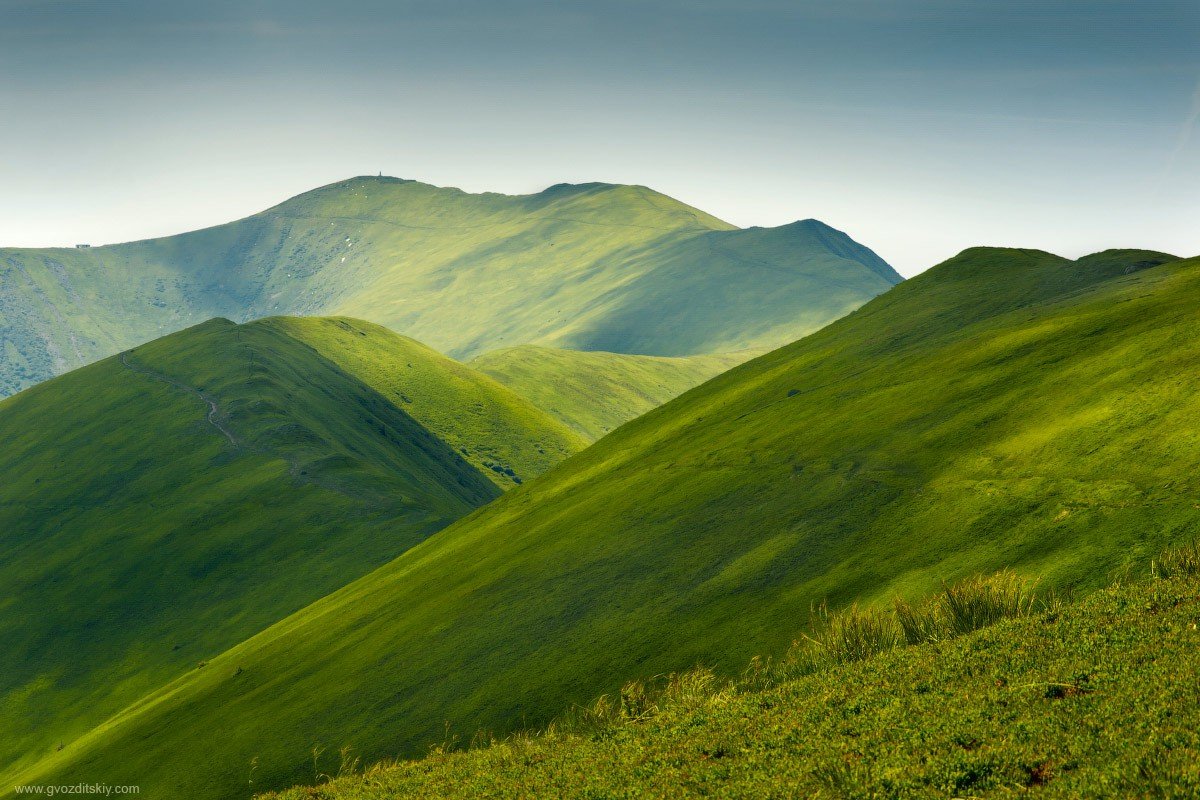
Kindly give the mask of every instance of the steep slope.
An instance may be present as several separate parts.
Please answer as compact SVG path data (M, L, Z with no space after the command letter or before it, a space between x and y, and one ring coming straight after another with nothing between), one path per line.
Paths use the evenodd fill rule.
M529 401L485 374L442 355L420 343L373 324L349 318L312 318L280 317L256 323L279 328L292 338L305 343L361 382L382 395L451 447L501 488L508 488L540 473L587 445L586 439Z
M0 403L0 641L0 764L21 764L88 730L135 698L383 563L500 493L511 477L468 462L485 455L528 477L582 442L502 386L389 331L352 320L276 319L239 326L224 320L208 322L45 383Z
M757 355L753 351L725 354L671 358L569 350L530 345L490 351L472 360L470 366L496 379L593 442L622 424L643 414L710 378Z
M535 341L573 349L673 356L775 348L809 333L848 313L902 279L874 253L843 234L813 219L775 228L717 231L651 245L638 257L656 265L651 272L625 270L631 277L605 292L562 327Z
M691 354L777 346L840 316L891 286L900 277L868 250L816 222L745 232L645 187L602 184L558 185L534 195L473 194L399 179L361 177L320 188L239 222L166 238L89 249L0 250L0 394L8 394L50 376L217 315L240 321L278 314L345 314L379 323L455 357L468 358L486 350L527 343L664 355Z
M1120 585L1063 608L968 635L963 640L904 648L857 663L836 666L765 689L735 691L697 673L683 678L674 697L639 710L642 717L581 734L526 737L467 753L435 753L419 760L270 796L284 800L374 800L545 797L586 799L601 796L772 798L781 796L851 798L1007 798L1026 792L1039 798L1129 797L1192 798L1200 795L1200 649L1200 578L1194 575L1163 581Z
M1009 566L1052 585L1092 585L1196 529L1200 467L1200 383L1192 367L1200 354L1195 328L1200 262L1138 251L1111 252L1075 262L1037 251L976 249L936 267L814 335L734 369L624 426L580 454L403 554L395 561L274 626L144 700L9 782L59 781L75 774L119 784L137 781L167 796L238 797L252 759L259 789L311 779L311 747L353 745L365 759L420 752L448 734L534 725L627 679L706 663L736 671L754 654L782 650L814 601L847 602L927 593L943 580Z

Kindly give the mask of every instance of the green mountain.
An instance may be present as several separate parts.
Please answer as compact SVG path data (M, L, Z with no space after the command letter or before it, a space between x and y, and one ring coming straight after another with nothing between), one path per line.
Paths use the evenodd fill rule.
M662 357L568 350L529 345L490 351L469 362L473 368L494 378L592 441L720 373L758 354L752 351L689 357Z
M559 185L533 195L472 194L399 179L362 177L323 187L244 220L178 236L88 249L0 249L0 394L8 394L58 373L216 316L241 321L267 316L344 314L384 325L458 358L468 358L490 349L527 343L661 355L685 355L778 346L841 316L901 279L872 252L815 220L778 228L741 230L645 187L601 184Z
M624 691L625 705L596 706L598 719L537 737L520 736L473 752L440 753L272 796L282 800L456 800L463 797L624 797L635 793L650 797L1008 798L1025 793L1041 798L1123 797L1192 799L1200 794L1200 641L1200 577L1128 584L1090 595L1082 601L950 641L907 647L760 688L748 679L735 686L700 671L676 677L659 696L643 697L636 682Z
M286 317L253 324L272 324L307 345L395 405L444 442L501 488L509 488L541 473L588 444L587 439L534 407L531 401L478 371L440 354L425 345L374 324L347 318L308 318Z
M1200 393L1192 366L1200 352L1190 326L1200 289L1200 261L1138 251L1113 251L1074 261L1036 251L976 248L934 268L811 336L735 368L613 432L599 442L363 577L158 690L27 770L6 773L6 782L61 782L74 775L111 783L137 782L161 796L232 797L245 793L251 769L260 790L312 780L312 747L353 745L365 760L421 752L448 736L538 724L629 679L705 664L735 672L754 654L782 652L814 602L847 603L927 594L944 580L1010 567L1053 586L1091 586L1196 530L1200 449L1194 448Z
M0 763L19 767L88 731L137 698L392 558L501 493L517 477L529 477L582 446L581 438L492 380L382 328L355 320L273 319L239 326L225 320L213 320L39 385L0 403L0 641Z

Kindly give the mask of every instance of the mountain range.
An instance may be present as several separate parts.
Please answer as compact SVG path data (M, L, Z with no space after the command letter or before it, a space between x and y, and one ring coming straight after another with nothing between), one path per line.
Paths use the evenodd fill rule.
M455 358L467 359L491 350L528 344L643 355L680 356L772 348L811 332L899 282L900 276L869 249L814 219L775 228L740 229L641 185L561 184L531 195L476 194L388 177L359 177L316 189L247 219L195 232L132 243L78 248L0 249L0 395L9 394L63 372L217 316L241 322L274 315L345 315L381 324Z
M0 623L8 642L0 691L0 758L19 770L98 726L138 698L373 569L635 417L761 350L761 344L825 322L900 280L875 254L814 220L780 229L742 231L644 187L564 184L527 197L476 195L396 179L358 178L316 190L246 220L176 237L105 247L0 251L0 392L21 391L1 404L0 501L0 576L9 596ZM543 343L610 346L689 355L650 355L564 349ZM391 326L350 318L295 315L352 308ZM417 330L467 364L393 331ZM54 373L95 361L55 380Z
M377 326L346 318L205 324L28 390L0 405L0 427L28 438L2 468L18 528L47 516L40 534L12 536L7 548L34 577L0 612L0 625L22 640L5 698L9 784L88 780L140 784L155 797L223 798L315 780L314 753L350 746L365 760L416 755L453 738L536 726L631 679L707 664L728 675L756 655L783 653L815 604L871 604L926 595L946 581L1007 568L1057 589L1092 589L1189 535L1196 525L1194 343L1189 324L1200 285L1200 261L1147 251L1107 251L1075 260L1033 250L976 247L905 282L817 332L743 363L629 422L587 401L592 374L642 375L656 360L599 355L583 369L573 357L526 346L481 355L467 368ZM49 508L92 509L101 521L174 490L216 521L229 498L261 493L240 507L312 514L297 531L261 516L265 548L202 547L215 533L140 549L125 540L138 523L65 529ZM161 623L135 598L161 596L157 558L193 567L196 595ZM267 564L280 585L325 568L328 582L269 594L274 605L218 589L222 575L255 574ZM269 548L326 536L324 509L339 541L365 548L339 563L281 559ZM95 586L74 596L82 604L122 586L97 623L76 610L59 619L38 611L95 565ZM454 410L468 397L508 410L510 427L501 435ZM203 628L184 656L138 653L133 642L164 643ZM146 624L119 645L95 646L97 628ZM714 352L764 344L753 337L704 335ZM63 473L58 483L38 484L65 467L110 479L106 487ZM61 648L81 647L83 667L64 672ZM407 388L406 373L422 357L427 377ZM340 503L285 501L317 492ZM151 447L159 430L170 440L160 457ZM43 434L55 423L80 436ZM379 545L383 529L407 536ZM259 615L241 625L233 608ZM152 466L159 484L138 483ZM206 612L224 625L204 629ZM537 375L569 376L549 385Z

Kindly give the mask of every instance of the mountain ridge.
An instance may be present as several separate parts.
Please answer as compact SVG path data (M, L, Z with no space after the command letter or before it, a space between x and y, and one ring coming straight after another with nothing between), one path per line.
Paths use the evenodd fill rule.
M0 394L9 394L58 373L219 315L240 322L276 315L346 316L378 323L459 359L517 344L612 350L625 346L649 355L691 355L779 345L821 326L899 281L870 259L856 260L845 242L757 232L741 237L734 226L646 187L615 184L557 185L531 195L474 194L408 180L363 176L312 189L243 219L175 235L81 249L0 248Z
M16 766L97 724L143 694L383 563L586 444L559 423L495 382L385 329L355 320L271 319L241 325L217 318L40 384L0 403L0 583L7 589L0 607L0 716L0 761Z

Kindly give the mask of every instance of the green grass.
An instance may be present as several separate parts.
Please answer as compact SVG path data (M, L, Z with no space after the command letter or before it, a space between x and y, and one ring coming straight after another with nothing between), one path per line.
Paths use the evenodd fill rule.
M1152 563L1152 571L1156 577L1165 578L1200 575L1200 547L1194 539L1190 544L1171 549L1167 551Z
M718 374L757 355L753 351L725 354L673 358L579 351L525 345L486 353L469 362L472 367L502 383L592 441Z
M779 346L823 325L892 286L900 277L873 253L838 232L812 221L774 229L739 229L645 187L601 184L559 185L533 195L474 194L391 178L360 177L319 188L241 221L171 237L88 249L0 249L0 395L217 315L240 321L267 316L343 314L379 323L456 357L467 358L489 349L529 343L592 350L679 355Z
M977 248L923 273L812 336L731 370L614 431L586 450L423 542L390 563L254 637L164 688L22 773L26 780L135 782L165 796L234 797L246 791L246 766L254 759L259 789L311 781L311 748L352 746L365 762L418 753L454 734L467 738L478 728L504 732L544 724L563 709L616 689L629 679L707 664L722 674L736 673L756 654L781 655L815 603L862 606L926 596L948 581L1007 568L1050 589L1098 587L1132 564L1146 564L1166 544L1191 537L1200 518L1200 398L1193 366L1200 352L1192 321L1200 293L1200 262L1138 251L1113 251L1074 261L1036 251Z
M397 406L500 486L507 489L540 473L587 445L586 439L549 414L536 408L529 400L474 369L442 355L420 343L370 323L346 318L292 318L274 318L257 324L276 326L293 338L308 345Z
M687 797L769 798L795 796L865 800L920 797L1098 797L1191 798L1200 793L1200 637L1200 580L1192 576L1119 586L1049 610L1003 603L1007 613L972 631L911 647L902 647L892 612L854 613L835 617L834 627L851 634L830 650L857 651L862 628L891 631L890 644L867 648L858 657L783 670L770 681L755 680L757 669L732 682L701 669L660 679L651 689L638 682L535 735L521 734L463 753L439 749L417 761L382 763L363 770L348 761L338 778L272 795L277 800L379 800L383 798L538 797L586 798ZM957 593L990 605L987 584L1007 596L1014 586L1005 578L957 588ZM949 605L951 595L943 592L932 605Z
M385 329L351 320L272 319L240 326L221 320L209 322L32 388L0 404L0 641L0 763L7 769L25 766L87 731L140 696L381 564L499 494L513 479L478 463L492 461L528 478L583 444L578 437L492 380Z

